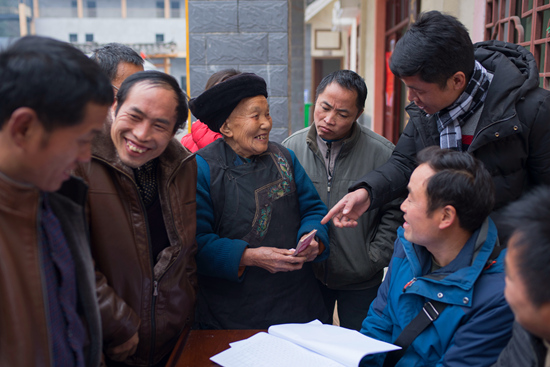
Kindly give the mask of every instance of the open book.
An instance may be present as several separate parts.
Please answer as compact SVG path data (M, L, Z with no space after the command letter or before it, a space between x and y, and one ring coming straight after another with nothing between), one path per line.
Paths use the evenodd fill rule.
M260 332L247 339L230 344L230 348L210 358L214 362L224 367L308 367L357 367L361 359L368 354L380 353L400 349L400 347L370 338L356 331L336 326L323 324L316 320L306 324L289 324L273 325L268 329L268 333Z

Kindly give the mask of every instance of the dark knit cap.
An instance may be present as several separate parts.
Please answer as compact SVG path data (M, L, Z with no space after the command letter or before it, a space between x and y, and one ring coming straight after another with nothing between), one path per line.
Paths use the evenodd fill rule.
M194 116L207 125L211 130L219 133L222 125L242 99L262 95L267 98L268 96L266 84L264 79L253 73L242 73L226 80L205 91L197 97L190 100L189 105L190 109Z

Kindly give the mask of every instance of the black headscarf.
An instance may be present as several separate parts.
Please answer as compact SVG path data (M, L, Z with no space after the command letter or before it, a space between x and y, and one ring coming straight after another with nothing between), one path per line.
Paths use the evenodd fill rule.
M268 96L265 80L257 75L252 73L242 73L226 80L205 91L197 97L190 100L189 106L194 116L207 125L211 130L219 133L221 127L231 113L241 101L246 98L262 95L267 98Z

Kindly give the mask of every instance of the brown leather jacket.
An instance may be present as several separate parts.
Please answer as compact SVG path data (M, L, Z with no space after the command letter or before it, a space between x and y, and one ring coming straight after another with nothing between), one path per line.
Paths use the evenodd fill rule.
M41 213L42 193L36 188L19 184L0 174L0 366L32 367L37 366L53 367L53 360L47 311L47 299L41 254L39 223ZM85 185L79 180L72 178L64 184L59 192L49 194L49 203L60 222L74 261L77 281L79 312L85 323L88 333L88 344L85 350L85 358L86 366L95 367L99 365L101 354L101 325L95 290L94 274L84 210L86 191Z
M145 210L134 179L133 171L120 161L109 134L102 134L95 139L92 145L92 162L81 166L76 172L89 183L89 213L93 256L96 266L97 291L102 319L104 348L111 348L122 344L128 340L139 330L139 343L136 353L124 362L131 365L152 365L171 352L183 329L193 321L196 292L195 234L196 228L196 188L197 168L195 157L186 150L174 138L159 158L158 172L160 181L158 187L165 225L171 245L162 251L156 265L151 257L148 223Z

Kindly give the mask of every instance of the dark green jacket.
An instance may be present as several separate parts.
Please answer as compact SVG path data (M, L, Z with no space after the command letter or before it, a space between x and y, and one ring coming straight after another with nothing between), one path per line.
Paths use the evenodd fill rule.
M336 228L331 222L329 230L331 254L327 260L314 265L317 278L330 288L344 290L357 290L371 287L381 283L383 272L383 268L387 266L391 257L397 228L402 224L402 214L399 208L401 200L399 199L379 209L370 211L359 218L357 228ZM384 138L355 122L352 127L352 134L344 141L340 152L335 161L333 176L329 191L325 162L317 144L317 133L314 125L295 133L282 143L293 151L311 179L324 203L331 209L348 191L348 187L360 177L385 163L392 154L394 145Z

